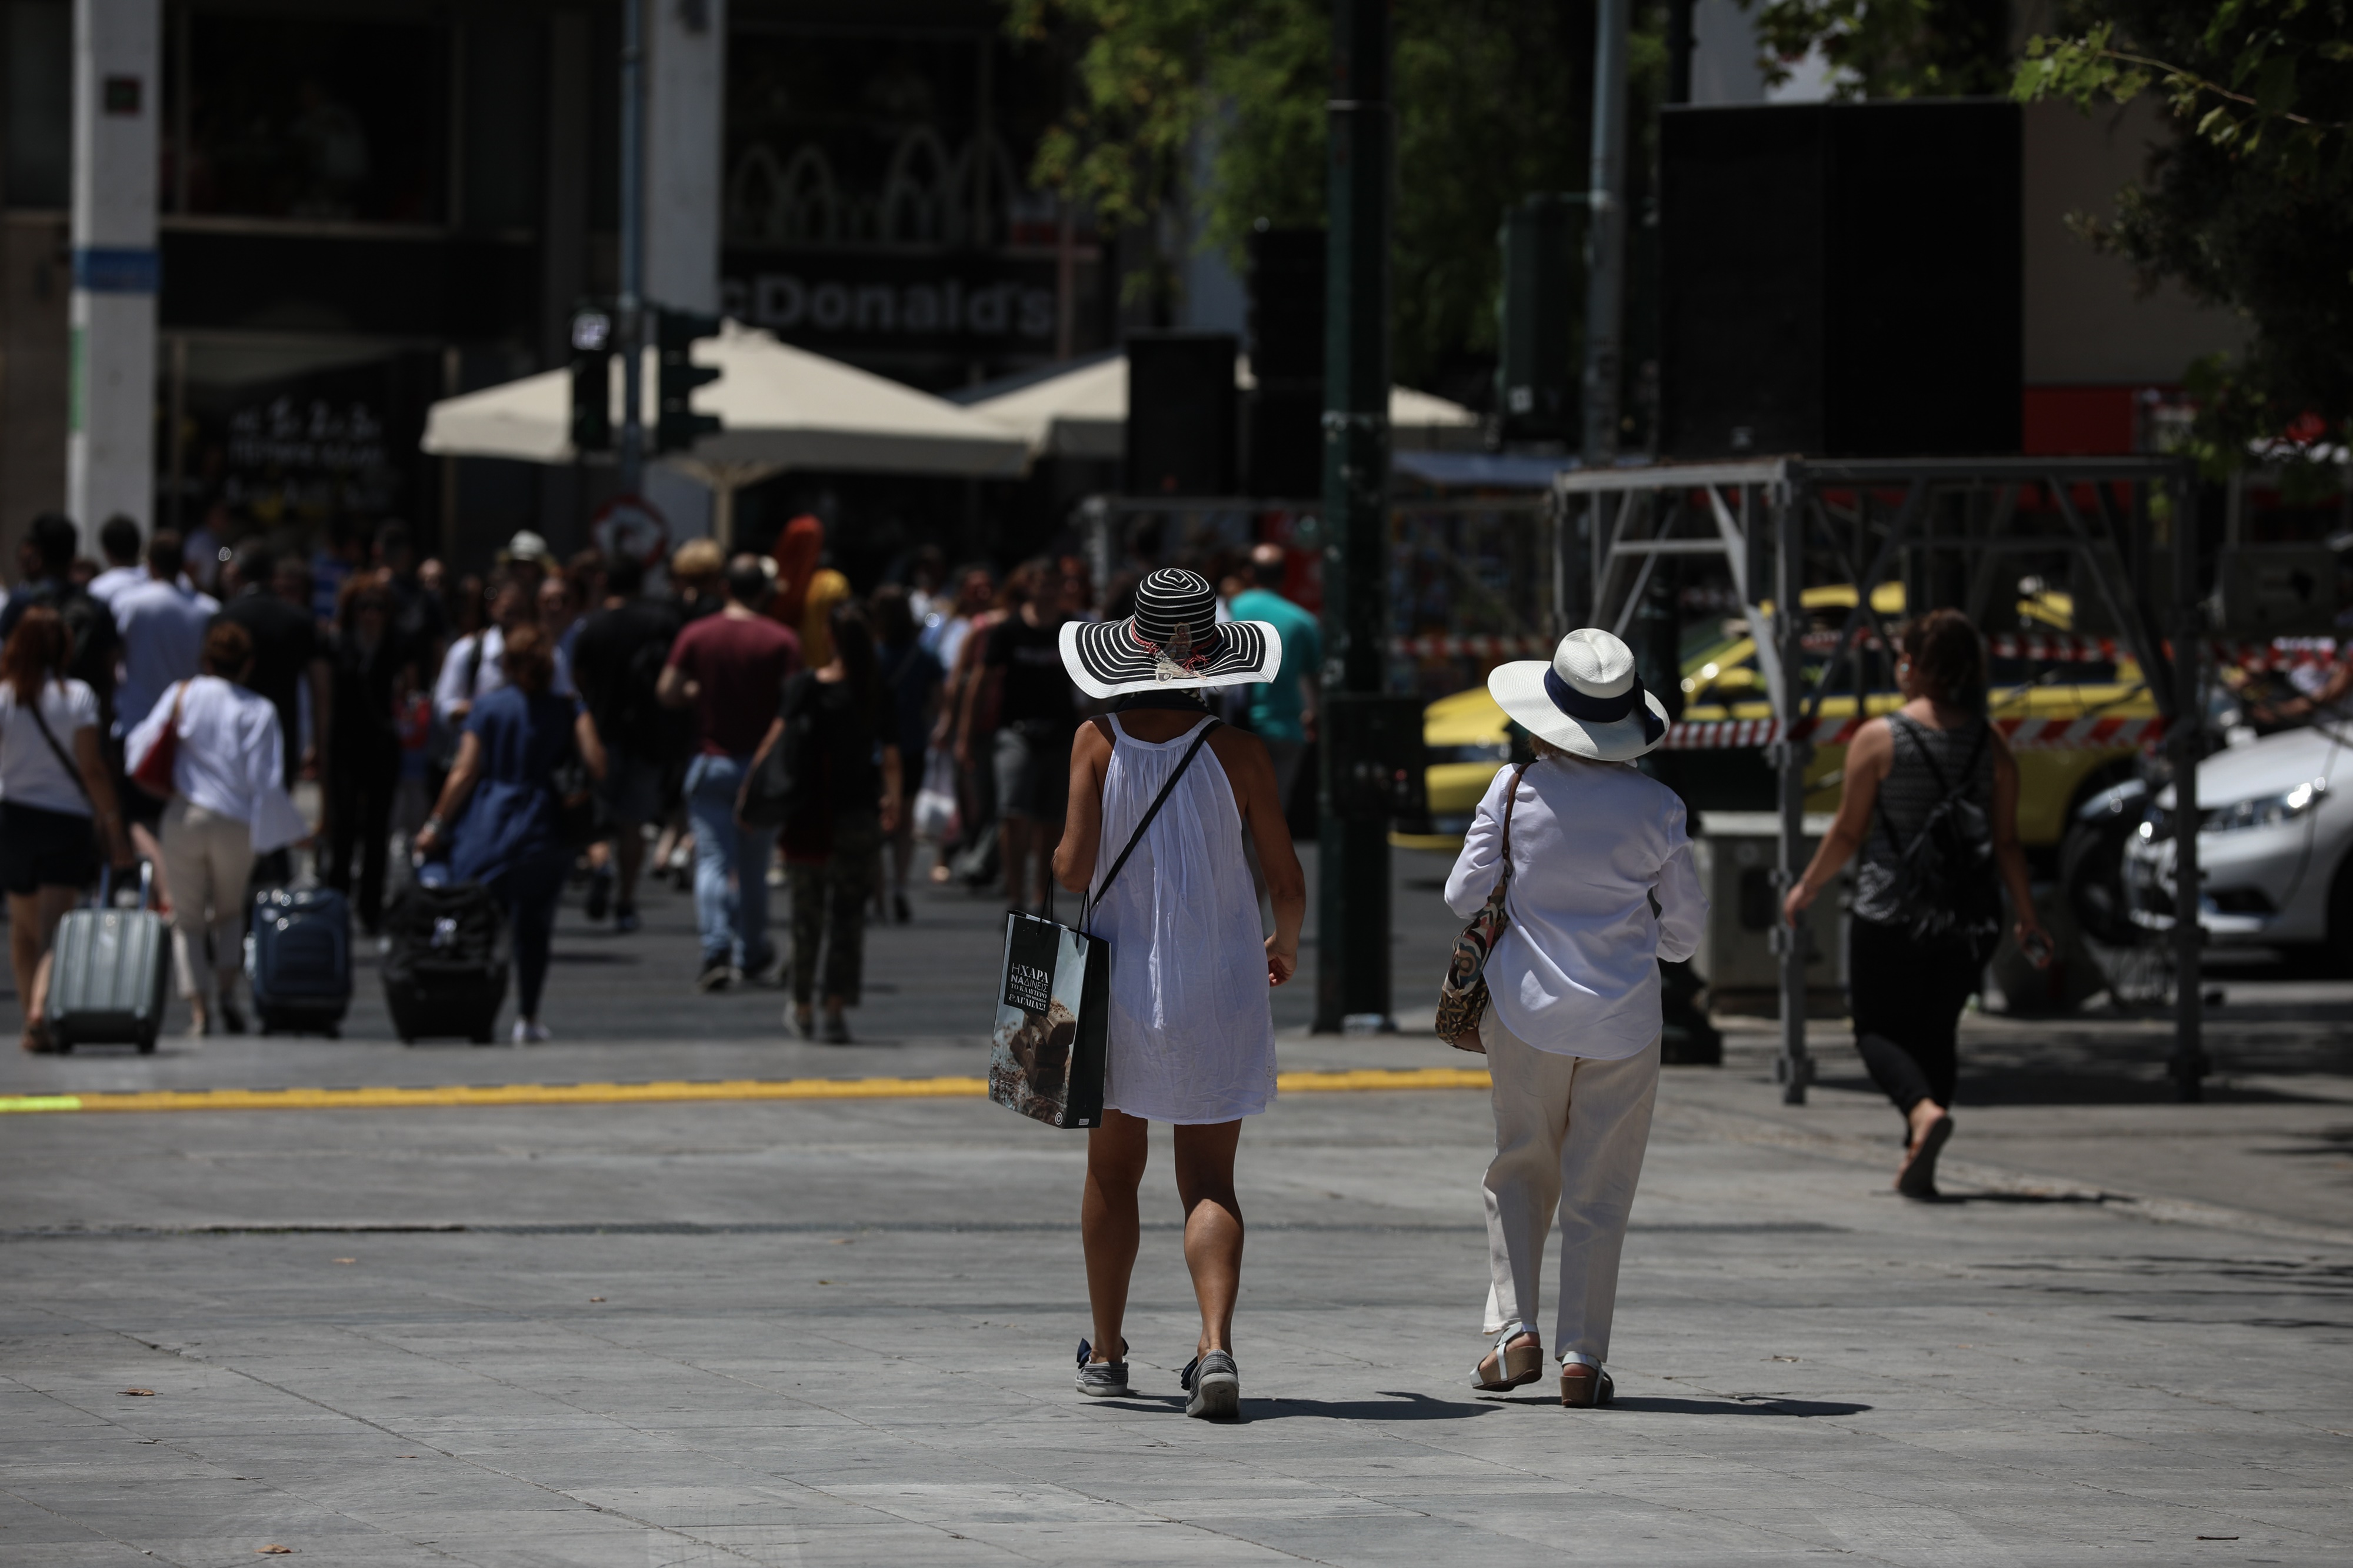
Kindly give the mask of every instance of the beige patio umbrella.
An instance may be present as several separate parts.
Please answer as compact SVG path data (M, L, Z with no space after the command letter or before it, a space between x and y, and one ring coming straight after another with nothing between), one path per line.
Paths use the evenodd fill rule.
M1128 368L1124 354L1112 353L1075 363L1072 368L965 404L972 412L984 416L1021 435L1034 456L1116 460L1124 456L1127 405ZM1402 386L1392 388L1390 409L1393 442L1405 448L1472 444L1482 423L1476 412L1440 397ZM1237 357L1236 387L1248 391L1257 384L1247 356Z
M1028 468L1029 445L1003 426L931 395L816 353L780 343L770 333L728 321L718 337L695 343L693 362L721 371L720 378L692 393L694 412L719 416L723 427L661 461L714 490L714 529L723 542L731 539L734 491L790 468L979 478L1016 478ZM422 448L433 455L504 458L554 465L576 460L570 437L570 373L558 369L438 402L428 411ZM649 405L655 382L655 355L649 350L643 362ZM613 376L613 419L621 417L620 376Z

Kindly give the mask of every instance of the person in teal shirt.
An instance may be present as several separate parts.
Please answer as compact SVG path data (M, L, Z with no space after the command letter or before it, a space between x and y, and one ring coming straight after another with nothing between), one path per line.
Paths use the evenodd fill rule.
M1281 666L1274 681L1249 687L1248 726L1264 741L1275 769L1281 797L1287 805L1314 720L1314 697L1324 659L1318 617L1277 592L1285 572L1285 553L1280 545L1263 542L1253 550L1250 558L1255 586L1235 596L1228 608L1232 619L1265 621L1276 626L1283 647Z

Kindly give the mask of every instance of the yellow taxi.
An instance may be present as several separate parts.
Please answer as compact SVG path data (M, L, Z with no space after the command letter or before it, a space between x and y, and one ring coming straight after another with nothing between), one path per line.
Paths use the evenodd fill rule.
M1391 836L1400 847L1451 848L1459 841L1495 772L1515 756L1514 727L1482 686L1440 698L1424 710L1430 820ZM2083 663L2035 666L2000 656L1993 659L1989 709L1995 719L2040 721L2040 729L2084 719L2152 720L2158 712L2137 661L2122 654L2111 667ZM1687 627L1682 660L1683 722L1770 719L1771 710L1746 623L1734 618ZM2110 783L2137 748L2129 744L2020 747L2021 842L2031 847L2056 847L2081 801ZM1807 772L1809 812L1834 811L1843 771L1845 744L1818 744ZM2018 603L2022 619L2064 632L2073 626L2072 605L2064 594L2043 592ZM1858 599L1852 584L1807 589L1800 605L1834 629ZM1824 699L1820 721L1831 731L1857 714L1852 688ZM1905 613L1904 585L1887 583L1873 591L1873 608L1883 617ZM1894 710L1903 700L1893 689L1866 691L1862 708L1866 718ZM1811 678L1819 679L1827 658L1809 658ZM1841 670L1841 683L1852 681L1851 664ZM1888 677L1883 659L1876 677Z

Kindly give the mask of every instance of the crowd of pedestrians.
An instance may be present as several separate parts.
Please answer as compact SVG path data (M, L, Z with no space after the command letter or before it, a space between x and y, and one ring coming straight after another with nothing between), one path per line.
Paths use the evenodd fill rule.
M712 540L689 541L664 558L557 557L535 532L515 532L480 576L419 556L405 524L335 528L314 552L208 522L193 539L111 519L89 561L73 522L52 513L30 527L0 622L12 695L0 698L0 798L11 823L5 867L22 997L60 915L109 863L150 866L155 903L170 918L178 988L198 1033L243 1032L253 1009L241 991L243 924L255 892L312 880L346 897L356 936L376 937L397 889L433 866L491 889L509 922L522 1040L548 1037L540 1005L558 896L577 883L585 918L633 931L649 879L669 875L691 890L700 946L695 988L790 987L784 1021L807 1037L845 1042L863 988L865 924L913 921L912 887L925 877L1038 908L1062 826L1074 733L1089 707L1061 665L1062 628L1096 616L1093 584L1072 556L951 572L934 549L863 598L829 559L818 519L794 518L766 552L725 555ZM1282 791L1297 763L1297 690L1262 716ZM1312 638L1314 619L1264 593L1266 616ZM58 742L7 718L19 707L46 720Z

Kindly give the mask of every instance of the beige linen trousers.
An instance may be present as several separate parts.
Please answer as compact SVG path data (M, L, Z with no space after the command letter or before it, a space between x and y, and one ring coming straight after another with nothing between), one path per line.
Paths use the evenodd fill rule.
M1546 1341L1555 1357L1573 1352L1607 1361L1624 1236L1647 1145L1662 1061L1659 1038L1632 1057L1609 1061L1537 1050L1510 1032L1491 1005L1480 1027L1491 1073L1497 1152L1483 1181L1492 1277L1483 1328L1492 1336L1515 1325L1535 1330L1546 1237L1556 1213L1561 1238L1555 1332Z

